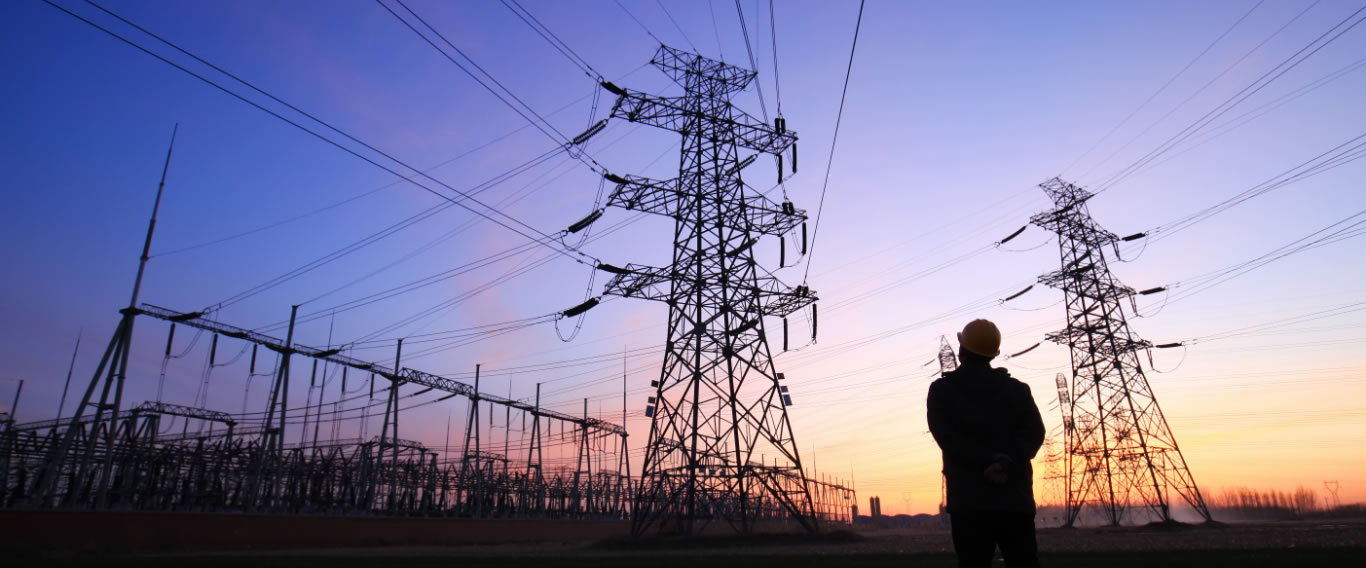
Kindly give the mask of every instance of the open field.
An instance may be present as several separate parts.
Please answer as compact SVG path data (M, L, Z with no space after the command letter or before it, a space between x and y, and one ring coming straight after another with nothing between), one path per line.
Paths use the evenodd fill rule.
M333 568L402 566L406 567L493 566L505 568L557 566L568 567L705 566L709 568L752 568L760 566L807 567L854 567L909 566L932 568L956 566L950 554L868 554L852 555L790 554L786 555L705 555L586 557L524 557L376 556L243 557L137 558L99 559L100 566L170 567L191 565L197 568L276 567L302 568L323 567ZM1158 566L1164 568L1236 566L1240 568L1342 566L1360 566L1366 559L1366 552L1359 548L1326 548L1237 551L1152 551L1132 553L1104 552L1052 552L1042 554L1042 564L1051 567L1095 567L1118 568ZM27 565L62 566L94 565L94 560L67 559L63 561L35 563Z
M570 567L681 566L705 565L711 568L770 566L954 566L948 533L936 528L833 533L819 538L779 535L713 538L696 541L656 541L640 544L618 541L556 541L455 546L379 546L360 548L325 548L240 552L123 555L98 558L101 566L292 567L459 566L566 566ZM1366 566L1366 519L1345 520L1233 524L1205 526L1045 529L1038 532L1042 558L1046 566L1162 567L1175 568L1202 566ZM11 566L66 566L92 565L94 557L47 551L18 558Z

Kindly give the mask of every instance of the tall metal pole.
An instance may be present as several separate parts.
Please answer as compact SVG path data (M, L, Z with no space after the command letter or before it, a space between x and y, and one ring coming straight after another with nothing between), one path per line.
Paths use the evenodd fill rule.
M81 427L79 418L91 404L91 397L104 376L101 395L88 429L87 447L75 469L70 497L87 484L85 471L100 443L100 431L105 422L105 412L109 411L107 443L112 443L122 397L122 390L133 331L133 322L147 263L150 258L150 248L179 124L174 127L159 183L129 304L122 312L122 316L109 345L59 444L51 454L36 483L33 498L38 506L47 506L56 486L57 479L67 472L67 457ZM104 496L103 487L112 470L113 453L109 452L105 461L104 476L96 493L100 501ZM113 403L108 402L111 389L114 395Z
M65 381L64 386L59 404L59 409L56 416L60 419L63 415L65 401L67 397L74 370L74 365L76 361L81 341L83 334L83 330L78 333L78 338L73 351Z
M10 412L9 412L11 420L16 423L18 422L18 417L17 410L25 380L19 379L18 384L13 401L10 407Z

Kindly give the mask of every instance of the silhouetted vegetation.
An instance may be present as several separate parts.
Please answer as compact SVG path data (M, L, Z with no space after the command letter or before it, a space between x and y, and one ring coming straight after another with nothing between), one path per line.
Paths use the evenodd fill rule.
M1236 520L1280 520L1301 519L1308 515L1320 512L1320 502L1316 491L1300 486L1291 492L1272 490L1260 491L1243 487L1225 489L1209 499L1210 506L1217 518Z

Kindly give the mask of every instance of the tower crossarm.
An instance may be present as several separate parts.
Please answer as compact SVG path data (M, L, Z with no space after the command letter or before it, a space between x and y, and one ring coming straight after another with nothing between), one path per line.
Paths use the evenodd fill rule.
M670 284L672 280L668 268L662 268L633 264L629 264L620 273L615 275L604 287L604 294L624 297L641 298L665 301L670 297Z
M1039 277L1038 282L1050 287L1070 291L1079 288L1075 283L1080 282L1094 278L1094 263L1086 263L1076 268L1050 272ZM1103 301L1122 299L1137 294L1133 288L1119 284L1104 282L1094 287L1080 287L1079 295Z
M652 213L672 217L679 213L681 196L676 179L660 181L638 176L607 174L603 176L609 181L617 184L606 205L620 207L630 210Z
M690 76L701 76L717 90L723 93L732 93L744 90L757 75L754 71L748 70L719 61L710 59L688 51L661 45L650 62L679 84L686 87Z
M745 195L745 211L750 223L750 231L771 235L782 235L792 230L807 220L806 210L792 208L790 203L782 204L777 203L758 193Z
M624 434L625 430L622 426L592 418L578 417L537 407L529 403L495 395L478 393L471 385L436 375L408 368L404 368L399 375L403 381L462 396L475 400L486 401L530 413L536 416L554 419L618 435Z
M696 125L694 124L700 114L700 110L689 108L687 97L661 97L605 84L606 88L619 96L610 116L685 134ZM738 146L765 153L777 154L784 151L797 141L796 131L782 131L756 120L731 106L732 116L708 116L708 120L734 137L733 142Z
M756 280L761 307L762 314L784 317L818 301L816 294L806 286L789 287L773 277L761 277Z
M170 415L234 425L236 421L228 414L224 412L160 402L147 401L134 408L132 412L139 413Z
M604 294L626 297L652 299L663 301L669 300L672 293L670 284L674 281L669 269L630 264L604 286ZM756 279L753 290L759 298L761 314L783 317L795 312L817 301L818 297L806 286L790 287L773 277L761 277ZM680 284L689 285L691 281L680 281Z
M1117 335L1111 337L1105 337L1095 345L1095 353L1097 358L1112 358L1119 355L1149 348L1152 346L1151 342L1144 340L1137 340ZM1085 345L1092 335L1104 333L1103 326L1098 325L1089 327L1075 326L1059 331L1046 334L1045 339L1066 346Z
M604 177L609 181L617 184L608 201L609 206L673 217L680 215L683 204L700 197L680 189L677 179L656 180L639 176L608 174ZM790 203L779 204L758 193L747 193L743 199L742 215L747 218L749 231L772 235L780 235L791 231L807 219L806 211L792 207Z
M387 448L406 448L424 452L428 449L420 442L398 438L381 439L379 436L375 436L368 442L377 445L382 445Z

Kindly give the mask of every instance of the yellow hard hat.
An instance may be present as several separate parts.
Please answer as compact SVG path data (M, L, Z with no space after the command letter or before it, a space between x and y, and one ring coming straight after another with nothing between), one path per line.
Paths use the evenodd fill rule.
M973 353L987 357L995 357L1000 354L1001 333L995 324L985 319L979 319L969 322L957 336L961 347Z

